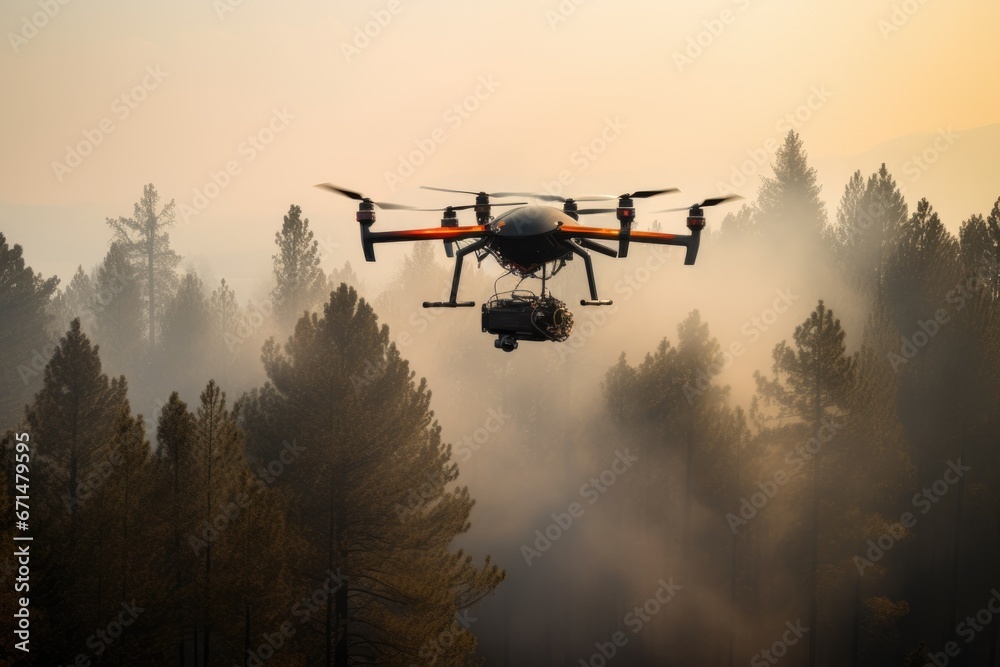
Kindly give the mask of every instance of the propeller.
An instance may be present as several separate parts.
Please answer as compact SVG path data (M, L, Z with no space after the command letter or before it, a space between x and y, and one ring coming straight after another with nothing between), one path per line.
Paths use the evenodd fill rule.
M641 199L648 198L665 194L673 193L681 191L677 188L664 188L666 189L652 190L645 190L637 191L633 193L620 195L619 199L629 198L634 199Z
M426 186L420 186L420 188L436 191L463 194L468 194L483 197L496 197L519 196L528 196L527 194L513 193L487 193L483 191L472 191Z
M492 196L506 197L507 196L530 197L546 201L559 202L563 203L575 201L604 201L617 199L617 197L610 195L589 195L578 197L564 197L557 195L527 192L504 192L502 193L496 193Z
M357 192L334 185L330 183L317 184L315 187L329 191L349 198L357 201L370 203L379 208L386 210L410 210L414 211L427 210L433 209L421 209L406 205L384 202L376 202L368 198Z
M658 210L653 212L675 212L689 210L696 208L710 207L730 201L743 199L743 197L739 195L727 195L727 196L705 199L703 202L695 204L689 207L684 207Z
M327 183L316 185L315 187L334 192L358 201L369 202L380 208L387 210L402 210L422 212L440 212L450 210L458 211L476 208L477 204L473 204L432 208L420 208L407 205L384 202L375 202L359 193ZM528 202L512 202L499 205L504 206L524 205Z

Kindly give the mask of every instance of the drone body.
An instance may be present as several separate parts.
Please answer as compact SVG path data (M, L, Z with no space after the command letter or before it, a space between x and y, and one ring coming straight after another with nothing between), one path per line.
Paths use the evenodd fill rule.
M585 263L590 298L579 302L584 306L605 306L613 303L598 298L590 250L612 257L626 257L631 242L685 246L685 265L694 264L698 253L701 232L705 225L703 208L740 197L732 196L709 199L688 208L668 210L688 210L687 226L691 234L683 235L631 230L636 216L633 200L675 192L674 188L636 192L617 196L598 195L574 199L528 193L491 193L426 188L475 195L476 204L435 209L417 209L406 206L373 201L355 192L327 184L318 186L360 201L356 218L361 227L362 245L366 261L375 261L374 245L378 243L442 239L449 257L455 256L456 262L449 302L423 302L425 308L475 307L475 302L457 300L464 256L474 252L480 261L490 255L511 274L524 278L536 278L542 281L541 295L519 290L496 295L483 305L483 331L498 336L494 346L505 351L515 350L521 340L562 342L572 331L573 317L564 304L546 291L546 281L576 256ZM372 232L376 207L391 210L435 210L444 212L439 228ZM545 200L563 202L562 208L540 205L502 204L517 207L492 217L490 197L530 196ZM587 227L578 225L579 215L615 212L619 222L619 229ZM616 209L578 209L577 201L619 200ZM478 225L458 226L457 210L475 209ZM617 248L609 247L597 241L616 242ZM468 241L455 252L453 246Z

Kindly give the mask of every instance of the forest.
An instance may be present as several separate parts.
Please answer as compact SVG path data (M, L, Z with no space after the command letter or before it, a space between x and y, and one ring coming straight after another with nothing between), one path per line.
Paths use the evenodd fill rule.
M909 202L887 168L855 174L827 204L801 138L790 130L756 196L715 224L693 268L672 251L634 247L628 259L601 265L601 289L617 301L611 311L579 313L571 339L501 354L479 330L477 313L424 311L419 304L447 292L451 273L438 243L422 242L400 251L393 279L376 291L359 266L334 265L301 207L275 212L273 266L255 267L269 287L239 296L223 276L202 277L170 244L176 204L151 184L143 186L132 216L93 221L93 233L107 236L107 252L68 276L43 276L30 265L42 253L0 233L0 456L0 543L15 543L20 441L30 441L30 592L14 593L18 566L12 547L3 553L0 665L620 665L999 666L1000 647L1000 202L961 221L942 221L926 198ZM19 596L30 596L31 656L15 648ZM498 279L484 268L465 273L462 292L483 301ZM586 287L581 266L569 266L552 287L569 303ZM335 219L332 232L356 244L354 221Z

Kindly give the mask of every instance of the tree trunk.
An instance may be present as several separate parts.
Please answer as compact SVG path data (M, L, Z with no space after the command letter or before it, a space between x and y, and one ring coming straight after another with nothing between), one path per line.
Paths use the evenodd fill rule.
M808 663L810 667L817 667L818 663L817 637L818 603L819 527L819 492L820 454L818 450L813 457L811 525L812 553L811 571L809 578L810 608ZM823 383L820 347L823 333L823 311L818 319L815 356L814 401L814 414L813 433L819 433L823 412L821 395Z
M854 593L854 598L852 652L851 667L860 667L861 663L862 634L861 621L862 610L861 606L862 602L861 586L863 577L859 574L855 582Z
M727 667L734 667L735 641L736 625L739 619L737 608L737 579L738 555L737 551L738 543L738 533L734 532L731 543L731 565L730 588L730 614ZM737 440L735 456L735 474L734 495L738 497L740 488L740 446ZM737 502L733 501L735 507Z
M148 317L149 321L149 350L150 360L152 360L155 346L155 289L154 250L153 245L155 237L155 225L154 223L149 233L149 237L147 253L147 282L149 301L149 313Z

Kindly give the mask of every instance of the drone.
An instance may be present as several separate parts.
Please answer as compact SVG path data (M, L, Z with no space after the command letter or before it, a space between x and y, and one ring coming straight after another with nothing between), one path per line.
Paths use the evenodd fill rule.
M580 306L610 306L614 301L599 299L590 251L614 258L627 258L631 242L680 246L685 248L684 265L693 265L698 255L700 235L706 224L703 209L741 198L738 194L710 198L689 207L666 209L657 212L689 211L686 224L691 234L683 235L633 229L635 218L634 201L677 192L677 188L638 191L619 195L595 195L566 198L558 195L523 192L480 192L423 186L427 190L476 196L473 204L428 209L372 200L354 191L326 183L315 186L359 202L356 219L360 226L362 246L366 261L375 262L374 244L441 239L447 256L456 259L449 301L423 303L424 308L475 307L475 302L457 300L464 258L474 253L479 263L491 255L509 275L542 280L540 294L517 289L493 295L482 307L482 332L497 336L495 347L509 353L517 348L519 341L565 342L573 329L573 313L546 289L546 283L575 257L581 258L585 266L590 298L580 300ZM444 212L439 227L392 231L370 231L376 221L375 208L386 210L429 211ZM578 216L614 212L620 224L618 229L581 226ZM514 202L502 202L498 207L512 207L493 217L491 198L526 197L548 202L560 202L562 207ZM457 212L468 209L474 210L477 225L459 226ZM617 201L617 208L579 208L578 202ZM616 243L618 247L609 247L602 242Z

